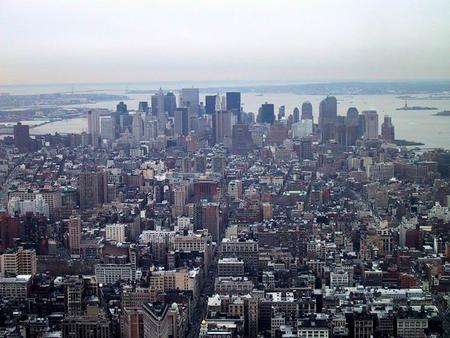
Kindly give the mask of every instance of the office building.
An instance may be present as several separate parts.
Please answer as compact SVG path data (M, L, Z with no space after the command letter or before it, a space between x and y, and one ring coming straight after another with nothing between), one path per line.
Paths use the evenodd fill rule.
M118 242L126 242L126 225L124 224L107 224L105 228L105 238L106 240L110 240Z
M133 115L132 120L132 134L135 140L139 142L143 139L144 133L144 122L142 117L140 113L139 114L138 112Z
M301 108L302 109L301 114L301 120L313 120L313 111L312 104L308 101L304 101Z
M197 88L182 88L181 93L180 102L180 106L183 107L188 108L190 112L194 112L196 113L198 112L199 102L199 89Z
M345 119L346 136L346 140L345 144L348 146L352 146L356 145L356 142L359 138L359 133L358 129L359 121L359 113L356 107L351 107L347 110L346 121Z
M91 143L94 147L98 145L98 139L100 135L100 123L98 111L93 110L95 111L88 111L87 115L88 119L88 133L91 139Z
M31 140L29 134L29 127L28 125L24 125L23 126L21 122L18 122L14 127L14 143L15 147L20 151L18 152L25 153L31 151Z
M240 154L245 155L252 151L254 147L253 140L250 133L248 124L239 123L232 126L232 152L235 154Z
M157 302L155 303L147 303L143 305L143 311L144 333L143 338L164 338L169 337L169 331L170 323L168 314L169 310L169 306L164 303Z
M266 102L260 107L258 117L258 122L263 123L269 124L273 124L275 120L274 107L274 105Z
M100 120L100 135L102 139L113 140L115 139L115 134L116 134L115 130L115 126L114 119L111 115L106 117L101 117Z
M227 92L226 95L226 110L231 112L236 116L236 120L238 123L241 122L241 93L239 92Z
M321 136L320 139L323 144L331 140L336 138L336 133L337 111L337 101L335 97L329 96L321 101L319 108L319 127Z
M232 127L232 121L231 112L222 110L219 110L214 113L213 118L213 131L214 143L223 143L227 147L231 147Z
M367 140L374 140L378 139L379 132L378 131L378 115L376 111L374 110L370 110L366 111L363 111L364 118L365 122L365 131L364 138Z
M159 91L153 95L151 97L151 105L152 115L154 116L158 116L165 113L165 97L163 92L160 88Z
M68 223L69 248L71 254L80 254L81 242L81 218L78 216L71 216Z
M393 123L392 125L392 120L390 116L384 115L384 120L381 127L381 133L383 140L387 142L391 142L395 141L395 129Z
M149 106L147 101L140 101L138 105L138 112L144 113L148 113L149 111Z
M293 115L292 113L293 119L293 123L295 123L299 121L300 119L300 112L298 108L296 106L293 111Z
M36 251L33 249L24 249L22 246L14 250L9 250L0 255L0 274L25 275L35 275L37 270L36 255Z
M175 93L169 92L164 96L164 109L168 114L168 116L173 117L177 108L177 105Z
M187 136L189 132L189 113L188 108L182 107L184 108L177 108L175 112L174 125L174 132L176 135L180 135Z
M209 115L213 115L216 110L216 100L217 96L215 95L206 95L205 98L205 113Z

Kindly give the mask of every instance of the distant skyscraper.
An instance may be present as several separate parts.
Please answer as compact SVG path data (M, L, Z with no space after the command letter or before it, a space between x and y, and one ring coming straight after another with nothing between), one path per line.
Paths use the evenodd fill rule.
M167 112L170 117L173 117L176 109L177 108L176 97L174 93L170 92L169 92L165 95L164 100L164 108L165 112Z
M144 123L142 117L140 113L135 113L132 118L132 134L136 141L140 142L143 138L144 132Z
M330 96L321 101L319 108L319 127L321 134L321 142L325 143L332 139L335 139L336 135L337 108L337 101L335 97Z
M274 107L274 105L266 102L260 107L259 115L259 119L258 119L260 123L264 123L273 124L275 120Z
M215 110L216 104L216 100L217 96L215 95L209 95L205 96L205 110L206 114L211 115L213 115L216 109Z
M313 159L312 144L312 138L310 137L305 137L301 139L300 140L300 158L303 159L308 159L312 160Z
M283 105L279 107L278 118L278 120L280 120L285 117L285 106Z
M393 142L395 139L395 129L393 123L392 125L392 120L390 116L385 115L384 118L384 122L382 123L381 130L382 138L387 142Z
M79 176L78 185L80 200L80 210L86 210L96 208L100 204L104 203L105 192L107 188L107 178L105 173L101 172L81 172Z
M122 114L126 114L128 113L127 106L123 101L119 102L116 107L116 111Z
M304 120L306 119L313 120L313 110L312 105L309 101L305 101L302 105L301 119Z
M101 117L100 120L100 134L102 139L105 139L114 140L115 136L115 127L113 117L109 116L107 117Z
M350 107L347 112L345 123L346 131L346 140L345 144L348 146L352 146L356 145L356 142L359 137L358 134L359 117L359 113L357 109L354 107Z
M89 133L91 139L91 143L94 147L98 145L98 138L100 135L100 124L98 111L93 110L95 111L88 111L88 135Z
M213 127L214 143L223 143L227 146L231 146L232 128L231 116L232 112L220 110L216 111L213 117Z
M241 93L239 92L227 92L226 95L226 109L234 114L237 118L237 122L241 122Z
M181 107L189 108L191 112L196 112L198 111L199 101L199 89L197 88L182 88L181 92L180 103Z
M151 97L151 101L152 115L154 116L158 116L165 113L165 99L163 91L161 89Z
M187 136L189 132L189 113L188 108L182 107L184 108L177 108L175 112L174 123L174 130L175 134Z
M31 141L29 134L29 126L27 125L22 125L19 121L14 127L14 139L15 147L18 148L19 152L25 153L30 151Z
M249 128L248 124L237 123L232 128L232 149L233 153L238 154L242 154L244 155L249 153L253 148L253 142Z
M81 234L81 218L78 216L71 216L69 220L68 228L69 242L69 247L71 254L80 254Z
M123 102L121 102L116 106L116 111L113 115L114 117L116 137L120 135L121 132L125 131L125 129L128 129L131 125L131 119L128 113L127 105Z
M300 113L298 108L296 106L293 111L293 123L295 123L299 121L300 119Z
M141 112L148 113L149 111L149 106L147 101L141 101L140 103L139 101L138 111Z
M374 110L367 110L369 111L364 111L363 114L365 118L365 133L364 138L368 140L371 140L378 139L379 134L378 129L378 115L376 111Z

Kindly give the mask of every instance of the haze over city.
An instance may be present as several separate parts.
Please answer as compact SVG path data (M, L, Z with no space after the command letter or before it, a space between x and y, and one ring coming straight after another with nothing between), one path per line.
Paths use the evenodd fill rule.
M383 0L325 1L252 0L104 1L0 0L0 338L450 338L450 1Z
M450 45L448 41L450 30L450 1L394 1L229 1L62 1L45 0L37 1L1 0L0 5L0 29L2 52L0 56L0 83L8 84L103 82L232 80L261 81L302 81L450 79Z

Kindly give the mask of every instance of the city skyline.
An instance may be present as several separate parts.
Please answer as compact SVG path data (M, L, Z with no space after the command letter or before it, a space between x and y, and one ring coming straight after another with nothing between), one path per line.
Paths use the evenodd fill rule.
M306 82L352 80L375 80L450 79L449 45L444 43L450 29L446 14L450 9L450 3L443 1L429 1L365 2L361 5L353 1L335 3L327 1L311 2L283 2L282 6L267 2L205 2L187 3L180 1L147 4L143 2L124 3L85 2L67 3L63 7L53 1L25 3L20 1L3 1L0 5L0 32L9 51L0 56L0 67L2 71L2 84L76 83L168 81L253 81Z

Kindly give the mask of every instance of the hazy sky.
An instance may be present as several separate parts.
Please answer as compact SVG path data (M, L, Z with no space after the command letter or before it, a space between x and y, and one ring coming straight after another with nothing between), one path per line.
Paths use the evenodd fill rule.
M273 0L180 1L58 0L0 0L0 84L17 83L48 83L207 80L245 80L300 81L405 79L450 79L450 1L416 0L295 1Z

